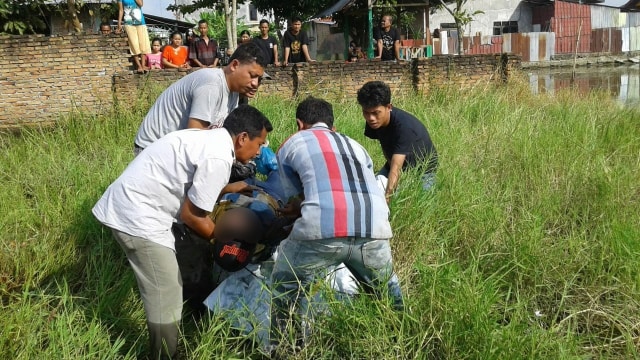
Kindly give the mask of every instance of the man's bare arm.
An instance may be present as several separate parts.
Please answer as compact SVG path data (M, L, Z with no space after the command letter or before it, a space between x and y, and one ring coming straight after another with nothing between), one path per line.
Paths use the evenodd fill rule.
M187 128L207 129L210 125L210 123L205 121L193 118L189 118L187 126Z
M208 216L208 212L195 206L187 196L182 207L180 218L184 223L186 225L200 236L206 239L212 239L214 235L215 224L212 219Z
M397 186L400 174L400 170L401 171L407 155L401 154L394 154L390 160L389 163L390 168L389 172L387 188L386 187L385 195L387 198L391 196L395 190Z

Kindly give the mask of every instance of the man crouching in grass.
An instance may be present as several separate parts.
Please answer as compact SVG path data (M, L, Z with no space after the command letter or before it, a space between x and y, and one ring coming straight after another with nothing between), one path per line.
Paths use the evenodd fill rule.
M175 251L175 239L171 229L174 221L180 221L204 239L213 239L215 224L208 215L213 209L220 192L228 182L234 160L245 164L258 155L272 126L268 119L258 110L248 105L241 105L228 115L222 128L209 130L191 129L172 132L153 143L137 156L124 171L107 189L92 211L95 217L112 231L114 237L124 251L134 272L145 310L150 340L151 359L170 359L176 356L179 324L182 316L183 298L182 283Z
M321 99L307 98L298 105L296 116L298 131L282 144L277 154L281 183L285 197L291 199L283 212L301 216L295 222L289 236L280 243L272 273L271 342L268 351L277 355L286 350L280 343L289 321L291 304L298 308L299 295L316 281L324 279L327 270L343 262L367 292L377 293L386 286L395 307L401 309L403 302L399 283L394 275L392 257L389 239L393 236L389 220L389 209L385 201L384 192L378 187L373 170L373 163L365 149L354 140L333 130L334 117L331 104Z
M398 185L400 171L416 166L424 162L428 162L426 170L422 177L423 189L428 190L435 184L435 174L438 162L437 151L424 124L413 115L391 105L391 92L388 85L380 81L372 81L364 84L357 94L357 99L362 108L362 114L366 121L364 134L368 137L379 141L386 160L384 165L377 174L378 183L385 191L385 196L388 202Z

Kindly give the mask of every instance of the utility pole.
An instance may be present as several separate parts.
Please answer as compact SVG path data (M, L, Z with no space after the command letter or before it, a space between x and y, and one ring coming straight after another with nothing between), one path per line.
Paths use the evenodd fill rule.
M367 49L367 57L370 59L374 57L373 40L373 13L372 15L373 0L368 0L368 19L367 21L368 31L367 40L368 38Z

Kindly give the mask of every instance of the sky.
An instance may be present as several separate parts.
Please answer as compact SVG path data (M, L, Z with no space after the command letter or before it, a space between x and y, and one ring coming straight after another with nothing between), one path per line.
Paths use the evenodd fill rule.
M174 18L173 13L166 10L167 7L175 2L171 0L148 0L144 2L143 10L145 14L147 14L169 18Z
M605 0L604 2L599 5L605 5L609 6L618 7L626 4L629 0Z

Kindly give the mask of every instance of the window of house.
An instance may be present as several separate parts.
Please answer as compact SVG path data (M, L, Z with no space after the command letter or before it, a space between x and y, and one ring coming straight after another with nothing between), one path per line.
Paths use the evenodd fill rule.
M517 21L498 21L493 23L493 35L500 35L508 33L517 33L518 31L518 25Z
M440 32L445 31L447 32L447 37L451 37L451 34L452 32L457 33L457 28L455 23L441 23L439 28Z
M252 4L250 4L249 7L249 15L250 21L258 21L258 13L256 7Z

